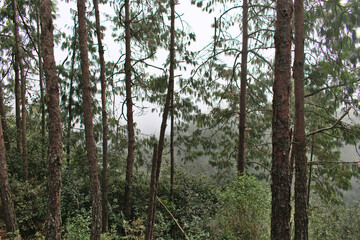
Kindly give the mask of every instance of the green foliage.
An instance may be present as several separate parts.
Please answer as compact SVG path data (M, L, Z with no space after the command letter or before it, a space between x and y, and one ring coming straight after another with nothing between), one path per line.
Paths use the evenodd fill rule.
M263 239L269 239L270 233L270 192L268 187L266 187L253 176L245 175L239 177L228 185L223 191L218 191L219 201L219 209L212 223L212 231L216 239Z
M47 206L46 197L46 186L44 182L22 182L13 180L11 184L11 188L13 193L14 202L16 214L17 219L20 230L21 236L31 236L43 231Z
M335 240L339 239L346 240L353 240L360 239L360 232L359 228L360 220L360 202L352 205L349 204L337 205L317 201L312 203L311 206L310 212L309 239L320 239Z

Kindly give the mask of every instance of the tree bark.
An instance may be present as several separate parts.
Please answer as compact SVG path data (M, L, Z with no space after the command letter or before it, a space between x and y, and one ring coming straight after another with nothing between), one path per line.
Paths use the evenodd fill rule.
M24 181L28 181L28 156L27 149L26 126L26 82L23 63L22 58L20 42L19 30L18 17L17 12L18 14L18 9L16 0L13 0L13 8L14 14L13 18L15 30L14 35L15 35L16 49L15 53L17 57L16 57L18 65L20 70L21 88L21 116L22 120L21 122L22 144L23 166L23 177Z
M48 172L48 205L46 222L45 226L46 234L46 239L57 240L61 240L61 194L62 164L62 134L61 115L59 93L59 87L57 79L56 64L54 54L54 43L52 15L52 4L51 0L40 0L41 20L41 41L43 56L43 60L46 83L47 100L49 116L49 139Z
M131 62L131 43L130 20L130 0L125 0L125 31L126 51L125 68L126 94L127 116L128 143L127 167L126 172L126 181L124 201L124 212L126 219L130 220L132 211L132 193L133 177L134 155L135 138L133 118L133 107L132 94L131 69L132 71Z
M101 198L97 164L96 147L94 136L94 130L92 118L92 104L91 89L89 65L87 37L86 20L86 11L85 0L77 0L78 11L79 31L79 37L81 62L83 93L83 102L84 116L85 132L87 155L89 164L90 178L92 201L92 216L91 233L90 240L98 240L100 239L102 223Z
M108 223L108 191L107 168L108 163L107 159L108 145L108 126L107 119L106 96L106 89L105 68L104 51L101 37L100 18L99 9L99 5L98 0L93 0L95 10L96 24L96 28L98 43L98 47L100 63L100 74L101 88L102 110L102 114L103 136L103 158L102 181L102 231L107 233Z
M13 201L10 187L8 178L7 167L4 142L2 125L0 120L0 191L4 214L4 218L6 226L7 232L14 234L18 229Z
M275 35L275 77L273 89L273 110L272 133L272 144L273 148L272 157L272 170L271 168L272 184L271 188L272 192L271 232L271 240L290 240L290 200L291 190L289 158L290 140L290 109L291 67L291 49L292 9L293 5L291 0L278 0L276 8L277 15Z
M241 72L240 95L240 100L239 129L239 133L238 154L238 173L244 174L245 168L245 138L246 116L246 98L247 76L247 66L248 44L248 0L243 0L243 15L242 22L243 28L242 45Z
M3 95L2 87L2 83L0 81L0 112L2 125L4 142L6 149L7 152L9 153L11 150L11 144L10 139L8 134L9 132L9 130L7 126L6 113L5 109L5 105Z
M151 240L153 237L154 219L156 218L152 215L155 213L156 203L156 195L157 189L156 176L158 165L158 145L154 144L153 156L152 163L151 179L150 186L150 190L148 208L148 212L146 228L145 235L145 240Z
M304 113L305 115L304 106L304 62L305 58L304 51L304 4L303 0L295 0L294 5L295 23L295 46L294 69L294 82L295 104L295 130L294 139L295 161L295 212L294 216L295 228L295 240L308 240L308 222L307 199L307 170L306 147L305 120Z

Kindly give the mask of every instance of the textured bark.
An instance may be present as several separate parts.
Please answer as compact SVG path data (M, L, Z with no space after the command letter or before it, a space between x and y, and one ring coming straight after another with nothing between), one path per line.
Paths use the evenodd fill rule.
M153 156L152 163L151 179L150 186L150 190L148 208L148 212L146 228L145 235L145 240L150 240L153 238L154 220L155 218L153 214L155 213L156 203L156 193L157 191L156 176L158 165L158 148L157 144L154 144Z
M86 22L86 11L85 0L77 0L78 11L79 31L79 37L81 62L83 93L83 102L84 116L85 132L87 156L89 164L90 179L92 202L92 216L91 233L90 240L99 240L101 235L102 221L101 200L100 187L97 164L96 147L94 136L94 130L92 118L92 104L91 89L89 65Z
M66 152L67 163L69 166L70 162L71 143L71 139L72 119L73 119L72 112L72 100L74 89L73 84L75 72L74 69L76 53L77 26L76 21L76 15L74 18L74 35L72 45L72 56L71 60L70 77L70 81L68 103L68 112L67 131Z
M99 5L98 0L93 0L95 10L96 24L96 28L98 43L98 47L100 63L100 74L101 88L102 110L102 114L103 136L103 158L102 181L102 231L107 233L108 223L108 189L107 168L108 163L107 159L108 145L108 125L107 120L106 97L106 89L105 68L104 51L101 37L100 18L99 9Z
M2 206L4 213L4 218L6 226L7 232L11 233L15 233L18 229L15 213L13 201L10 187L8 179L7 166L6 162L5 149L3 134L3 131L1 121L0 122L0 193L2 202Z
M304 58L305 60L304 51L304 4L303 0L295 0L294 6L295 20L294 24L295 26L295 46L294 69L294 76L295 108L295 130L294 134L295 168L295 212L294 216L295 228L295 240L308 240L308 222L307 199L307 170L306 147L305 121L304 114L305 114L304 107Z
M133 114L132 88L131 76L131 43L130 20L130 0L125 0L125 31L126 51L125 68L126 94L127 116L128 143L127 167L126 172L126 181L124 201L124 212L125 216L128 220L131 219L132 207L132 193L133 175L134 157L135 135L134 131Z
M54 43L52 15L52 4L51 0L40 0L41 20L41 40L42 44L43 60L46 83L47 101L49 117L49 137L48 172L48 204L45 228L46 234L46 239L57 240L61 240L61 203L62 155L62 134L61 115L59 93L59 87L57 79L57 74L54 53Z
M20 43L19 28L17 10L17 4L16 0L13 0L13 8L14 14L13 18L15 31L14 31L16 47L15 50L16 58L15 62L16 61L20 70L21 90L21 131L22 146L23 166L23 177L24 181L28 181L28 156L27 149L26 126L26 82L23 63L22 58Z
M1 121L2 125L4 142L6 149L7 152L10 152L11 150L11 144L10 139L8 133L9 131L7 125L6 114L4 101L2 87L2 83L0 83L0 109Z
M238 169L237 169L240 174L243 174L245 170L245 138L246 116L246 98L247 76L247 66L248 44L248 4L247 0L243 0L243 15L242 22L243 28L242 45L241 72L240 95L240 106L239 123L239 132L238 155Z
M290 178L289 153L290 145L290 115L291 61L291 56L292 2L291 0L278 0L276 8L277 15L275 35L275 77L273 89L273 111L272 134L272 148L273 146L271 175L272 177L272 184L271 188L272 192L271 234L271 240L290 240L290 189L291 185Z

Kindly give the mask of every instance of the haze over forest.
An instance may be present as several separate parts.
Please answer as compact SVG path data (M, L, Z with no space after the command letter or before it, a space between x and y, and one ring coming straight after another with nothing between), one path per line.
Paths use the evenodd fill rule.
M61 1L43 0L1 0L0 11L1 80L0 85L0 210L0 239L98 239L270 239L274 240L343 239L360 239L360 140L360 48L360 2L347 0L146 0Z

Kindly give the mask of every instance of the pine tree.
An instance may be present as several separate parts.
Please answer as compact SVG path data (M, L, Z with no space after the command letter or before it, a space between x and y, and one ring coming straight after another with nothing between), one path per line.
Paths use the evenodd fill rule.
M91 233L90 240L98 240L100 239L102 224L101 197L97 165L96 146L94 136L92 105L92 101L90 79L87 38L86 19L86 11L85 0L77 0L78 11L79 31L79 37L81 62L83 93L83 102L84 116L85 132L87 156L89 164L92 205L92 216Z
M304 57L304 5L303 0L295 0L294 4L295 28L295 46L294 69L294 82L295 104L295 115L294 138L293 148L295 159L295 216L294 214L295 222L295 240L308 240L308 222L307 199L307 177L306 179L307 171L306 148L305 121L304 120L305 117L304 102L304 63L305 65Z
M44 68L46 83L47 100L49 116L49 130L48 183L48 206L46 222L46 239L53 240L61 239L61 191L62 169L62 132L61 117L59 93L59 88L54 53L54 43L52 15L52 4L51 0L40 0L41 20L41 41L44 63Z
M273 148L272 159L272 167L271 171L272 183L271 187L272 195L271 228L271 240L290 240L290 197L291 193L290 170L289 160L290 140L290 104L291 72L291 39L293 7L292 2L287 0L277 0L276 13L277 18L276 22L275 41L275 76L273 88L273 111L272 134L272 144Z
M100 72L101 90L102 108L103 142L103 159L102 182L102 231L107 233L108 221L108 197L107 168L108 162L107 158L108 146L108 125L107 121L106 98L106 89L105 68L104 51L102 42L100 22L99 5L98 0L93 0L95 10L96 24L96 28L98 43L98 48L100 63Z

